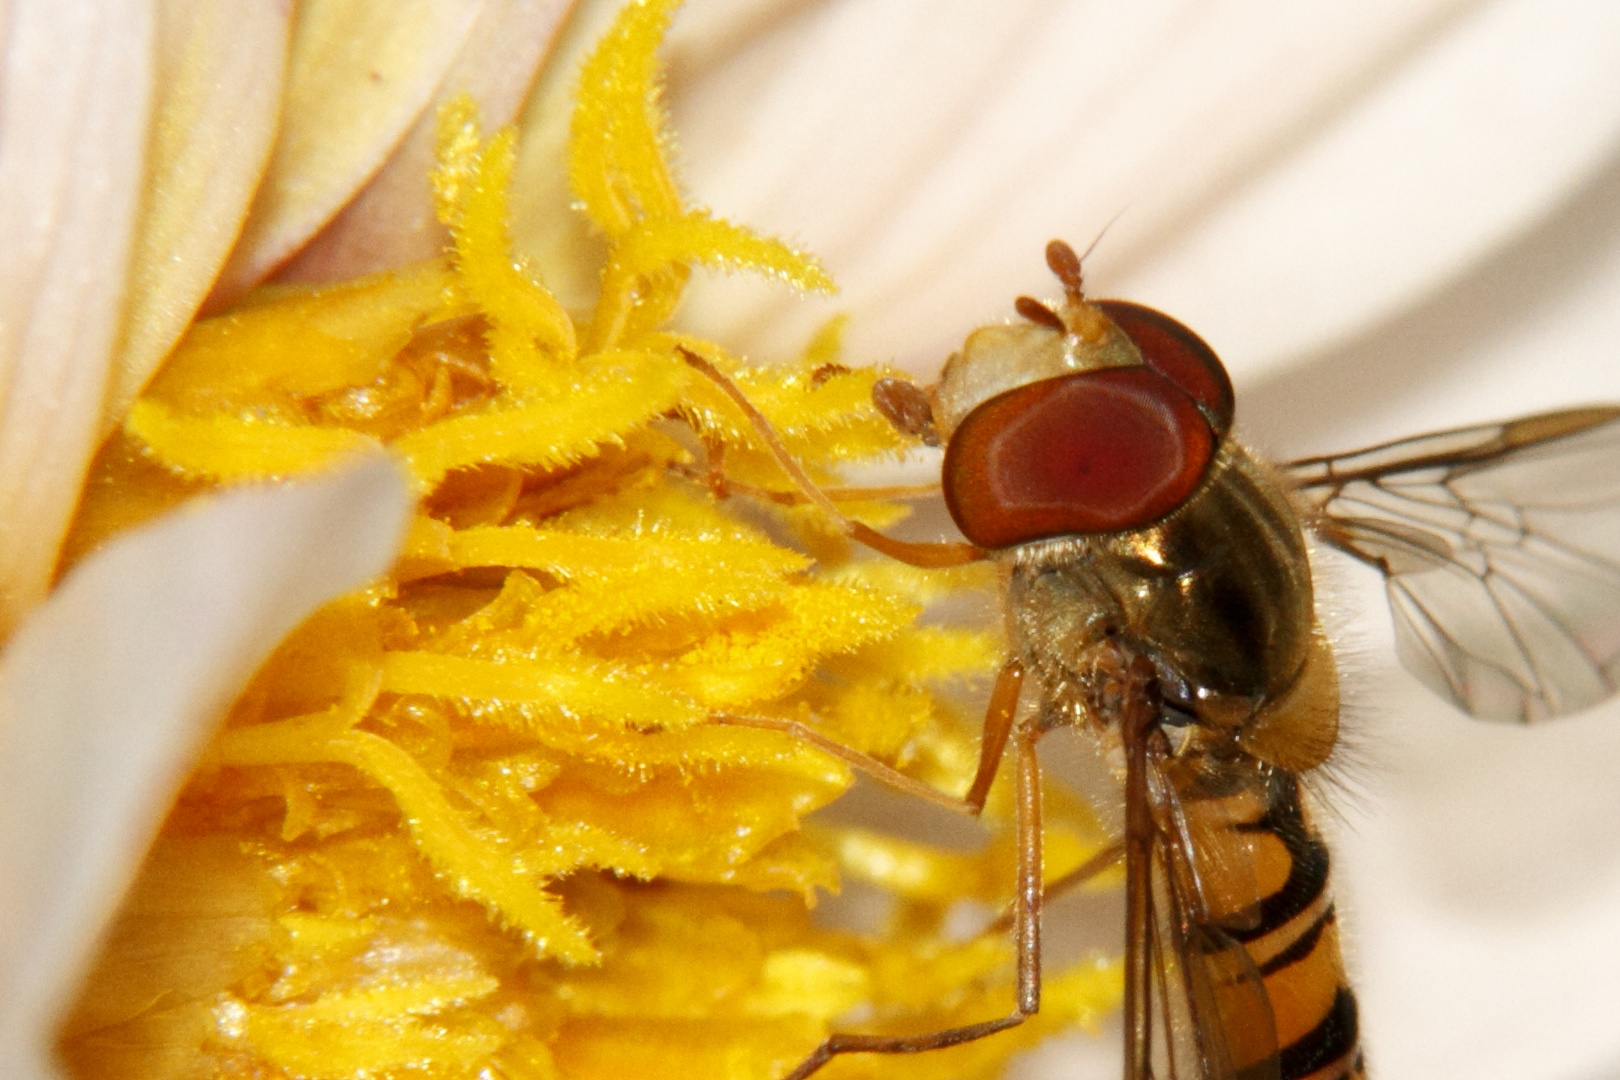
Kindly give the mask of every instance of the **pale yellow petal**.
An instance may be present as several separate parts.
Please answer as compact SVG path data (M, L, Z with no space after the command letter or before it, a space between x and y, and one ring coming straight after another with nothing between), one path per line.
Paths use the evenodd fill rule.
M324 601L357 587L387 569L404 530L409 501L397 465L374 457L334 476L302 486L234 492L125 535L82 564L15 636L0 659L0 785L8 808L0 823L0 1045L9 1076L42 1077L56 1016L211 726L258 665L286 633Z
M86 467L101 433L101 410L117 330L136 215L151 88L154 17L151 0L114 0L98 5L61 4L54 0L17 0L6 15L4 66L0 74L0 305L0 639L44 596Z
M308 0L298 5L294 24L281 127L269 167L239 242L215 290L216 303L263 278L305 244L375 174L427 106L470 33L480 6L475 0L399 0L385 5L369 0Z
M182 1026L190 1019L207 1030L206 1004L218 994L218 988L249 976L270 958L270 945L278 925L267 914L278 895L275 883L252 854L231 836L160 838L147 857L142 872L126 896L91 977L98 992L81 997L63 1027L64 1041L83 1034L100 1032L151 1012L154 1001L179 1006L170 1025ZM70 1065L84 1076L120 1076L116 1067L97 1070L81 1057ZM349 919L342 927L364 930L366 923ZM110 1057L128 1053L127 1045L111 1049ZM196 1030L190 1040L200 1044L204 1032ZM188 1004L196 1011L186 1017Z
M285 280L334 281L436 256L446 247L447 235L435 217L428 177L434 162L436 108L466 94L476 103L478 115L489 131L513 121L567 13L568 0L486 0L462 49L427 109L383 168L358 195L278 276Z
M104 429L113 426L182 333L207 295L242 226L275 138L288 41L289 8L250 0L164 0L159 6L154 119L148 144L143 208L131 265L121 344L104 408Z

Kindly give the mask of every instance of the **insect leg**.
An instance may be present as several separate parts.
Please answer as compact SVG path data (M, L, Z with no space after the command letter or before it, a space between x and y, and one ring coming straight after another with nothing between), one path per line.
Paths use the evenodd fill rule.
M1043 904L1082 886L1103 872L1113 867L1125 855L1126 845L1124 839L1118 839L1094 854L1074 869L1046 884L1042 892ZM1013 908L1011 904L1003 913L985 927L982 933L989 934L1003 932L1011 928L1013 923Z
M842 1034L831 1036L783 1080L805 1080L838 1055L845 1053L912 1053L945 1048L978 1039L1014 1027L1026 1018L1022 1013L1016 1013L1010 1016L977 1024L911 1037L896 1037Z
M1054 899L1084 885L1103 872L1113 867L1126 854L1126 842L1122 839L1116 839L1077 867L1046 885L1043 895L1046 900Z
M1150 689L1154 676L1151 662L1136 656L1126 670L1120 724L1126 759L1126 818L1125 829L1126 883L1125 1058L1124 1080L1152 1080L1152 940L1154 932L1152 873L1156 828L1152 817L1148 781L1148 741L1157 712Z
M942 487L937 482L928 484L854 487L856 486L820 487L821 491L834 501L874 500L878 501L926 499L940 497ZM808 504L811 500L800 491L779 491L725 478L723 492L717 493L720 498L730 494L741 494L764 501L791 506ZM704 470L686 469L684 474L710 484L708 477L717 458L716 451L724 446L705 439L704 444L710 458L710 467Z
M718 713L710 718L712 722L782 732L832 755L887 786L957 812L976 817L981 813L1011 731L1024 675L1023 665L1014 658L1005 664L998 675L987 710L981 742L981 754L975 780L964 798L953 797L902 773L875 758L836 741L802 722L780 718Z
M843 744L799 721L780 718L734 714L714 714L709 719L713 723L781 732L836 757L853 768L896 790L922 799L955 812L976 817L982 808L938 790L897 770L873 757Z
M1041 959L1040 926L1043 895L1042 810L1039 764L1035 748L1039 733L1033 728L1020 732L1016 745L1015 778L1017 849L1017 885L1014 898L1014 938L1017 957L1017 1015L1020 1019L1039 1011L1041 985Z
M838 1055L848 1053L916 1053L963 1044L1017 1026L1038 1010L1040 995L1040 923L1042 850L1040 772L1035 748L1040 732L1031 729L1019 732L1015 742L1016 763L1015 792L1018 861L1014 919L1014 939L1016 951L1016 1004L1012 1014L995 1019L913 1036L891 1036L848 1034L833 1034L784 1079L805 1080Z
M981 755L975 778L964 800L978 812L982 809L995 776L1013 725L1024 676L1023 664L1015 658L1008 661L1000 671L990 697L981 737Z
M845 516L822 489L817 486L788 451L767 418L758 410L735 383L706 359L682 347L676 346L685 361L716 384L743 412L780 466L808 501L815 505L836 522L850 538L902 562L923 568L938 568L962 565L987 558L989 553L973 544L961 543L922 543L897 540Z

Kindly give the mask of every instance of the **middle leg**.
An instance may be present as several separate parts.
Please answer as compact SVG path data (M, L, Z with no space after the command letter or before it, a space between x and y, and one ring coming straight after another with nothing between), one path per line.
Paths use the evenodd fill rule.
M1018 862L1013 917L1013 935L1016 954L1015 1004L1011 1014L977 1023L911 1036L833 1034L786 1076L785 1080L805 1080L838 1055L850 1053L917 1053L963 1044L1019 1025L1039 1010L1041 985L1040 922L1042 891L1042 837L1040 771L1035 749L1040 732L1031 728L1015 733L1015 795Z

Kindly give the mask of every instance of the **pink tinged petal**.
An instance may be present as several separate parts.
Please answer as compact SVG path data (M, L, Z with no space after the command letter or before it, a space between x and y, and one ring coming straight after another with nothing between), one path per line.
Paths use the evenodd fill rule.
M1292 315L1296 296L1326 294L1367 320L1410 298L1373 287L1365 304L1352 290L1384 272L1392 247L1413 258L1429 278L1457 271L1462 246L1494 243L1523 221L1525 198L1466 199L1451 231L1381 239L1376 264L1365 257L1328 288L1315 284L1315 269L1335 252L1288 244L1301 225L1292 213L1252 219L1252 241L1201 260L1194 275L1171 276L1198 221L1260 186L1410 83L1441 89L1406 130L1361 143L1360 174L1375 173L1380 183L1342 180L1315 204L1361 225L1383 219L1390 200L1436 202L1434 183L1507 161L1539 197L1578 184L1599 157L1592 150L1616 124L1604 96L1613 73L1612 15L1596 4L1533 8L1557 28L1520 26L1506 57L1501 36L1476 30L1521 5L1468 6L1455 0L1312 6L1232 0L1196 5L1064 4L1035 0L983 10L893 0L881 6L845 4L802 16L792 33L767 37L672 94L691 189L718 212L786 233L824 256L846 293L831 305L796 304L762 288L702 286L684 311L700 332L741 328L755 349L790 350L832 305L853 309L852 355L899 356L921 370L935 365L970 325L1007 315L1016 292L1052 293L1039 250L1055 234L1085 245L1114 215L1124 212L1088 265L1099 292L1144 289L1203 329L1214 305L1168 284L1217 278L1222 327L1243 323L1243 341L1215 340L1242 370L1342 333L1342 324ZM1477 133L1495 124L1497 140L1448 136L1455 128ZM1572 109L1590 133L1563 130ZM1481 115L1500 100L1513 103L1505 116ZM1293 292L1266 303L1281 277ZM1521 135L1540 152L1517 156ZM1393 122L1404 110L1396 103L1379 114ZM1474 87L1474 68L1497 73ZM1476 58L1459 66L1448 49Z
M311 239L378 171L428 105L468 38L482 5L476 0L400 0L382 5L372 0L307 0L297 6L280 131L266 175L237 246L220 278L212 303L218 304L265 277Z
M1420 302L1553 214L1610 162L1620 137L1620 6L1511 0L1477 7L1364 93L1332 123L1220 205L1122 279L1123 286L1183 311L1228 354L1241 357L1245 375L1265 372L1308 350L1325 348Z
M148 145L143 209L131 269L122 343L105 406L106 425L115 423L186 328L209 291L240 230L274 142L286 59L290 14L286 6L253 0L163 0L159 8L154 120Z
M393 462L376 456L309 484L230 492L172 515L113 541L75 570L12 639L0 662L0 863L7 869L0 879L0 1060L13 1078L47 1077L55 1022L180 784L222 711L280 639L321 604L376 577L388 568L406 527L410 501L405 477Z
M688 135L696 189L728 211L741 195L742 215L786 204L802 213L793 230L829 261L855 307L854 336L865 325L878 350L917 350L936 361L961 338L962 312L983 312L972 321L1004 316L1016 291L1052 292L1039 251L1056 234L1082 245L1124 209L1099 257L1177 221L1324 109L1456 0L1365 5L1349 12L1311 6L1233 2L1196 5L1069 5L1033 0L989 10L956 9L923 23L911 0L892 0L875 19L845 6L821 19L809 44L770 64L788 69L757 106L736 85L761 78L759 59L746 55L675 103L682 129L743 130L744 152L700 144ZM746 148L774 164L746 172ZM814 193L837 190L836 202Z
M437 108L465 93L475 99L486 131L510 123L516 115L567 12L570 0L486 0L460 52L430 104L382 169L359 194L297 257L277 274L279 280L324 281L340 280L438 256L448 242L448 235L436 219L429 175L434 163Z
M44 596L88 461L96 448L139 199L151 86L154 19L151 0L116 0L90 5L44 0L16 0L3 15L4 67L0 74L0 297L0 638Z

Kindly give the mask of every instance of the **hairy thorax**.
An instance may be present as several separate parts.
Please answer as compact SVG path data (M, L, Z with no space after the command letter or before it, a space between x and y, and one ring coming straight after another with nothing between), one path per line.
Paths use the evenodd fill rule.
M1064 537L1022 545L1005 553L1010 565L1007 608L1013 649L1039 686L1043 725L1082 724L1109 742L1101 706L1122 655L1144 655L1155 664L1167 725L1182 736L1177 749L1186 754L1243 752L1288 768L1311 767L1327 754L1336 733L1337 693L1332 658L1317 626L1305 547L1297 515L1276 480L1245 451L1228 443L1200 487L1176 512L1144 528L1103 535ZM1281 750L1280 727L1293 737L1308 736L1306 746Z

